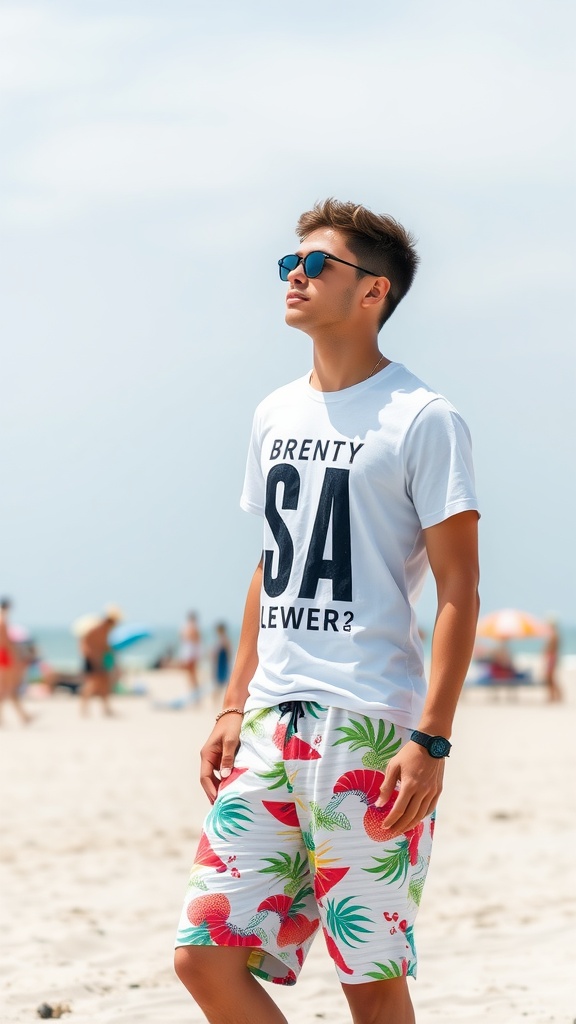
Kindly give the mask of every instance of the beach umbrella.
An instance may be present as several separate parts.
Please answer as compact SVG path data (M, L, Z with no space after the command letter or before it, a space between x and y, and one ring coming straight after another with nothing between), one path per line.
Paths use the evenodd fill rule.
M145 625L138 623L121 623L113 628L110 634L110 645L115 650L122 650L136 643L141 640L149 638L152 634L151 630Z
M524 611L506 608L493 612L480 619L477 630L477 635L484 638L498 640L520 639L533 637L538 638L547 638L551 632L549 624Z

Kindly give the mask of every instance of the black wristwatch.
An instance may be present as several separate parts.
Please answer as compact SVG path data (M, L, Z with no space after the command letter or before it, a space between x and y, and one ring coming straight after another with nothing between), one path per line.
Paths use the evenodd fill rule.
M411 734L410 739L426 748L426 749L431 756L437 759L448 757L452 746L450 742L445 738L441 736L434 736L415 730Z

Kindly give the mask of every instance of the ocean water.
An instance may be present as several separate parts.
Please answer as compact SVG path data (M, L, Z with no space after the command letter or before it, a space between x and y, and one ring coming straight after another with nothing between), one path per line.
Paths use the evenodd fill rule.
M43 659L54 668L64 671L75 671L79 669L81 661L77 640L68 629L39 627L29 631ZM122 664L128 668L140 670L151 667L161 654L170 651L176 657L179 645L179 629L164 627L153 628L151 637L141 641L120 653L119 657ZM561 626L562 644L562 655L576 655L576 625ZM543 644L542 640L513 641L510 646L512 654L529 654L536 655L542 651ZM208 630L203 635L203 650L205 656L209 655L215 641L212 631ZM424 626L425 638L424 644L426 656L430 653L431 628ZM232 645L236 644L239 633L239 627L229 629Z
M69 629L50 627L39 627L29 631L43 660L55 669L68 672L79 671L82 660L77 639ZM153 629L150 637L139 641L118 654L119 663L127 668L141 670L151 667L160 655L170 652L176 658L179 646L179 632L177 628L158 627ZM214 641L212 635L207 634L204 654L208 653Z

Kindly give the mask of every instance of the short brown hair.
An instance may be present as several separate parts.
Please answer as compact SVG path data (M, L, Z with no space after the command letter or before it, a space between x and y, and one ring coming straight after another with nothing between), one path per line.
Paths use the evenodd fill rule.
M384 311L379 324L380 329L410 288L419 263L419 257L416 251L414 237L390 216L375 214L365 207L351 202L343 202L331 198L315 203L313 209L301 215L296 226L296 232L301 241L311 232L324 227L339 231L346 237L347 245L360 264L374 270L374 275L388 277L391 286L384 305ZM357 271L357 275L361 277L362 271Z

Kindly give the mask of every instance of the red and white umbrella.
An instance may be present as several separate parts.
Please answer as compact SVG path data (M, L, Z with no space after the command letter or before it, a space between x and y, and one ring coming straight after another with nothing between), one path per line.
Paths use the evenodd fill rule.
M478 622L477 635L484 638L499 640L519 639L532 637L539 638L548 638L552 632L549 624L527 612L516 609L501 609L485 616Z

